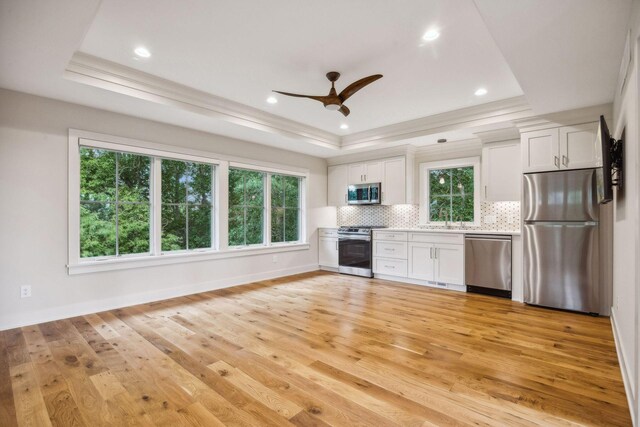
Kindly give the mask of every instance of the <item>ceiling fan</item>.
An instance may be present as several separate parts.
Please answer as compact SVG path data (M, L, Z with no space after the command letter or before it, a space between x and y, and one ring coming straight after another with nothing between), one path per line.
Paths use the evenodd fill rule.
M304 95L278 91L273 91L287 96L308 98L322 102L325 107L330 110L339 110L345 117L349 115L350 111L343 103L358 91L373 82L383 77L381 74L377 74L365 77L350 84L338 94L335 88L335 82L340 77L340 73L333 71L326 74L327 79L331 82L331 88L329 94L325 96Z

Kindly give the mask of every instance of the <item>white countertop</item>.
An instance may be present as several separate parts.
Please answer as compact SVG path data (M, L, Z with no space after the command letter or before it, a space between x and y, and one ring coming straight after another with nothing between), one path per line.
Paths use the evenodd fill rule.
M500 235L508 235L517 236L521 235L521 230L500 230L478 229L469 228L465 229L453 228L454 229L436 228L390 228L375 229L381 231L416 232L439 233L468 234L477 234ZM321 229L327 229L336 230L340 227L334 226L329 227L318 227Z
M434 233L442 233L465 234L479 234L502 235L519 235L521 234L520 230L498 230L478 229L474 229L470 228L466 229L452 228L454 229L436 228L384 228L378 230L385 231L419 232Z

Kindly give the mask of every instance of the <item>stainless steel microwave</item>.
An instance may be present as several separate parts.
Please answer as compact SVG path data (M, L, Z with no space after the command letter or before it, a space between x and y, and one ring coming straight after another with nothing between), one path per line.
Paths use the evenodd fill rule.
M347 193L348 198L347 200L349 205L365 205L380 204L381 198L381 183L371 183L369 184L353 184L348 186Z

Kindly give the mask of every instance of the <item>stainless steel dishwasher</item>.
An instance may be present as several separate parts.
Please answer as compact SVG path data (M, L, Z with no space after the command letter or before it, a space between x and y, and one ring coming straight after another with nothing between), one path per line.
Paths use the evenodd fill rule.
M511 298L512 284L512 248L511 235L479 235L467 234L465 238L465 282L468 292L473 292Z

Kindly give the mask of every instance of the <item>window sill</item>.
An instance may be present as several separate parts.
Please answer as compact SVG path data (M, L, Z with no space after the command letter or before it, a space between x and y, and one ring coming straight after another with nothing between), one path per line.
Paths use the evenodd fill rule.
M125 269L138 268L193 262L197 262L221 259L268 254L273 253L307 250L311 247L309 243L294 243L292 244L278 244L273 246L255 247L242 247L230 249L223 251L216 251L168 254L152 256L145 256L126 258L115 258L98 261L87 261L72 265L67 265L69 275L73 275Z

